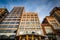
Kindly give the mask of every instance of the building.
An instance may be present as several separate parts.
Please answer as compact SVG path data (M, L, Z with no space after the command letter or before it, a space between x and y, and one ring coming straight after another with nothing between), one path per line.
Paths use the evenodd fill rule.
M43 21L42 24L46 24L51 25L53 30L54 34L60 38L59 35L60 37L60 27L59 23L56 19L55 17L51 16L46 16Z
M60 7L55 7L55 9L54 7L50 13L50 17L51 16L55 17L58 22L60 23Z
M0 22L6 17L4 16L8 16L6 15L9 13L7 9L5 8L0 8Z
M44 34L43 35L43 31L39 21L38 14L33 12L23 12L23 14L22 14L20 23L19 27L17 31L17 36L18 38L16 39L21 40L40 40L44 38L42 38Z
M42 24L44 24L44 23L52 25L54 29L60 29L60 27L59 22L54 18L56 17L50 16L46 16L43 21Z
M49 33L54 33L54 29L51 25L45 24L41 24L44 34L45 35Z
M44 23L45 24L41 24L43 31L43 32L45 36L45 40L56 40L57 39L55 33L55 31L52 25L51 25Z
M53 16L59 23L60 26L60 7L54 7L50 13L50 16ZM56 33L60 35L60 29L56 30L57 32ZM59 37L58 40L60 40Z
M39 20L39 21L38 14L34 12L26 12L24 11L24 7L14 7L9 14L8 10L6 8L0 8L0 18L1 20L0 20L0 40L45 40L45 38L51 39L50 40L56 40L58 38L58 36L60 36L60 24L59 21L60 19L59 18L60 17L58 13L55 14L54 12L56 11L57 12L57 11L54 9L55 11L53 11L50 13L50 16L46 16L43 21L41 25ZM54 16L58 15L57 17ZM57 38L56 37L57 36ZM58 19L57 18L58 18ZM58 20L58 21L57 21ZM59 38L60 38L60 37Z
M44 39L44 36L42 28L39 21L38 14L33 12L24 12L24 7L14 7L9 14L8 12L7 15L6 14L3 20L3 21L0 22L0 40L39 40ZM2 15L1 12L0 14Z
M13 39L14 40L16 35L17 28L19 27L20 21L20 20L24 7L14 7L11 12L7 15L6 16L2 22L0 24L0 40L5 39L3 40L7 39L5 40L9 39Z

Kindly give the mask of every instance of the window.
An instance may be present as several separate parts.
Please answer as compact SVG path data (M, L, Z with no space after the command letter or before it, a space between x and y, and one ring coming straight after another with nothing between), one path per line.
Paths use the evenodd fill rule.
M15 24L15 22L10 22L10 24Z
M30 18L30 16L27 16L27 18Z
M5 22L5 24L9 24L9 22Z
M36 15L35 18L38 18Z
M25 22L21 22L21 24L25 24Z
M52 23L52 25L54 28L55 29L59 29L59 25L56 23Z
M19 26L20 25L15 25L14 28L18 28Z
M32 13L31 16L33 16Z
M40 26L36 26L36 28L40 28Z
M0 24L4 24L4 22L0 22Z
M25 16L27 15L22 15Z
M19 22L15 22L15 24L19 24Z
M13 25L9 25L8 28L13 28Z
M23 16L23 18L26 18L26 16Z
M22 26L20 26L20 28L25 28Z
M34 18L34 16L31 16L31 18Z
M0 25L0 28L7 28L9 26L5 25Z
M34 19L31 19L31 21L34 21Z
M11 21L11 19L6 19L7 21Z
M31 24L34 24L36 22L32 21Z
M50 20L50 22L57 22L54 20Z
M35 16L37 16L36 13Z
M35 21L38 21L38 19L35 19Z
M47 33L52 33L53 31L51 27L45 27L46 34Z
M32 28L32 26L25 26L25 28Z
M26 15L29 16L31 15Z
M0 30L0 33L15 33L16 30Z
M20 19L17 19L17 21L20 21Z
M16 21L16 19L11 19L14 21Z
M9 25L8 28L18 28L18 25Z
M37 24L41 24L39 22L35 22Z
M26 24L30 24L30 22L26 22Z
M25 21L25 19L22 19L22 21Z

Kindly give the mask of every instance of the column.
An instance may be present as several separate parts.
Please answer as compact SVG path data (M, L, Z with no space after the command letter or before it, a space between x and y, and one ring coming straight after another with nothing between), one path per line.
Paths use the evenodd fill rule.
M39 36L39 40L41 40L41 36Z
M19 40L21 40L22 36L21 37L20 35Z
M32 35L32 40L34 40L34 35Z
M28 35L26 35L26 40L28 40Z

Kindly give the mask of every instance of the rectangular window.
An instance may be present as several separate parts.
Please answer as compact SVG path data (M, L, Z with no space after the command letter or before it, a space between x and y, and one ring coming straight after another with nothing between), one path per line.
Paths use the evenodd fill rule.
M10 24L15 24L15 22L10 22Z
M15 33L17 31L15 30L0 30L0 33Z
M18 25L0 25L0 28L18 28L20 26Z
M9 26L7 25L0 25L0 28L7 28Z
M26 24L30 24L30 22L26 22Z
M18 28L20 26L16 25L9 25L8 28Z
M59 25L56 23L52 23L52 24L55 30L56 29L60 29Z
M20 28L25 28L22 26L20 26Z
M15 22L15 24L19 24L19 22Z
M21 22L21 24L25 24L25 22Z
M9 22L0 22L0 24L9 24Z
M45 27L46 34L47 33L52 33L53 31L51 27Z

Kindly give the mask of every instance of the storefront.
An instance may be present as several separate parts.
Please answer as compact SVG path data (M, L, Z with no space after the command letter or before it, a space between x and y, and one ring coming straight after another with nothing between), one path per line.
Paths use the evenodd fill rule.
M26 35L20 35L16 37L16 40L40 40L44 39L44 36L38 35L28 34L24 34Z
M47 33L49 34L45 34L47 35L49 40L57 40L56 35L52 33Z

